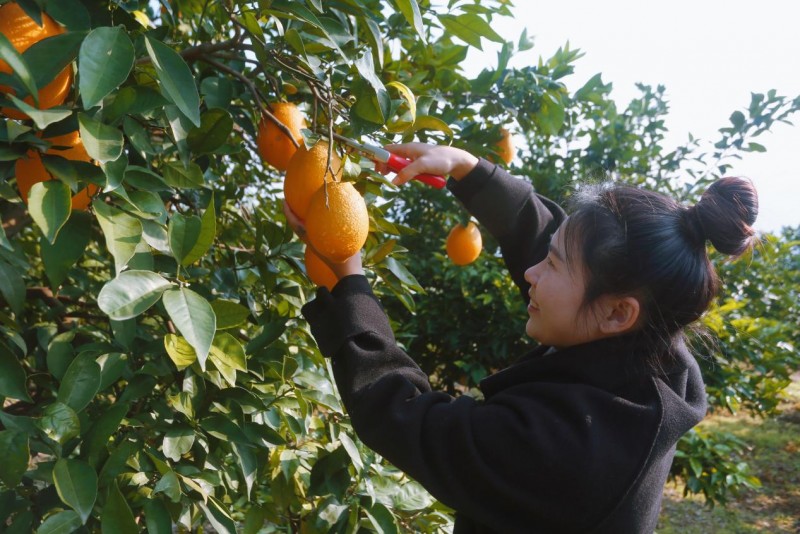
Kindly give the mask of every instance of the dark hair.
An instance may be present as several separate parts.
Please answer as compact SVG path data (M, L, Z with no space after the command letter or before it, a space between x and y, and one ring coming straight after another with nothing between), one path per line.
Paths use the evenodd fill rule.
M603 184L582 189L573 198L572 212L565 226L567 253L579 253L586 272L586 291L583 304L588 305L603 294L631 295L639 299L642 316L638 337L644 339L649 350L671 342L672 337L703 314L718 291L719 280L708 256L705 244L707 240L721 253L737 256L749 249L756 238L753 227L758 211L757 193L751 182L742 178L726 177L713 182L696 205L686 208L665 195L630 186Z

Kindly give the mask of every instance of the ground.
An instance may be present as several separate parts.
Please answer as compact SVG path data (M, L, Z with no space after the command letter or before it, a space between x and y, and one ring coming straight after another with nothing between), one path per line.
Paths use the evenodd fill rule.
M686 499L682 496L683 487L670 483L665 489L663 509L657 530L657 534L800 533L800 434L800 372L787 391L787 398L781 407L782 415L764 420L753 418L744 414L711 416L702 422L702 426L732 433L744 439L753 446L749 460L752 472L761 479L762 488L758 490L749 490L732 499L726 507L718 506L712 509L705 505L703 496Z

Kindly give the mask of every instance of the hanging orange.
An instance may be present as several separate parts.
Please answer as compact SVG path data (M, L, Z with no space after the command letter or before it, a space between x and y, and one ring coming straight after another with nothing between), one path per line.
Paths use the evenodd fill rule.
M13 2L0 6L0 31L11 43L14 48L21 54L35 43L52 36L61 34L66 31L48 15L42 12L42 26L40 26L22 10L18 4ZM39 109L47 109L62 104L65 100L73 83L73 75L71 66L67 66L48 84L39 90L38 94L39 102ZM18 110L9 108L2 108L2 113L12 119L28 119L27 115ZM13 69L4 61L0 59L0 72L11 74ZM0 92L13 94L13 89L7 86L0 86ZM27 104L34 105L33 98L29 95L24 100Z
M338 281L338 277L331 269L318 255L313 252L312 248L307 246L305 250L304 261L305 261L306 273L309 278L315 285L326 287L330 292Z
M38 151L30 149L25 158L17 159L15 166L15 174L20 195L24 202L28 203L28 194L33 185L53 178L45 167ZM53 145L45 153L49 155L61 156L69 160L90 162L91 158L86 151L77 130L66 134L46 139ZM72 210L85 210L98 190L96 184L90 184L72 197Z
M477 226L474 222L470 221L466 227L459 223L451 230L446 241L446 251L448 256L455 265L462 266L471 263L477 259L482 249L482 238L479 230Z
M349 182L331 182L318 189L311 198L305 223L308 238L318 253L333 262L343 262L360 251L367 239L369 228L369 219L366 204L362 196Z
M336 175L332 177L327 167L328 151L328 142L320 141L308 150L303 143L289 162L284 181L284 197L289 206L296 215L302 219L306 217L311 197L322 186L325 181L329 182L341 179L343 172L341 160L335 151L331 154L331 168Z
M281 171L286 171L290 160L298 149L292 141L292 137L298 144L302 144L302 138L301 129L306 128L307 124L302 113L294 104L286 102L278 102L270 105L269 109L273 116L286 126L292 134L291 138L273 121L265 116L259 123L256 141L259 154L264 161Z

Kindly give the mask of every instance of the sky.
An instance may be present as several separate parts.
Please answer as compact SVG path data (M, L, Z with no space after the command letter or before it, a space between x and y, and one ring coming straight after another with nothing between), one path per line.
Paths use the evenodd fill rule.
M585 54L575 65L575 73L564 80L571 91L578 90L593 74L602 73L604 83L613 83L612 96L622 108L638 94L634 84L665 85L670 111L666 118L667 134L665 148L670 149L688 140L689 134L706 141L718 141L718 129L727 125L731 112L748 107L751 92L764 93L771 89L790 98L800 95L800 33L796 22L800 19L800 4L792 0L767 0L760 2L737 0L674 0L656 3L637 0L573 0L566 2L531 0L515 0L514 17L497 17L491 26L505 38L517 42L524 27L534 39L534 48L515 55L510 66L521 67L536 63L540 56L548 58L567 42ZM794 126L779 124L754 140L766 147L767 153L746 153L740 161L732 160L733 168L728 174L750 177L759 192L760 212L754 228L763 232L777 232L782 226L800 226L800 112L793 117ZM484 39L483 52L472 49L465 65L468 74L477 74L483 67L496 65L498 46Z

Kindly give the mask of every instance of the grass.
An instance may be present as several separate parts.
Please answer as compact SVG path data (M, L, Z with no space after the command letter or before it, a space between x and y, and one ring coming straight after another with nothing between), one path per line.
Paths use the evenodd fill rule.
M657 529L658 534L703 534L800 533L800 448L800 372L792 384L788 389L786 401L782 405L782 414L776 417L763 420L741 414L735 415L714 415L706 418L700 426L709 430L716 430L733 433L752 445L751 457L747 459L752 473L760 478L763 487L758 490L747 490L731 498L726 506L718 505L712 509L706 505L702 496L683 497L683 488L670 482L665 489L661 515Z

